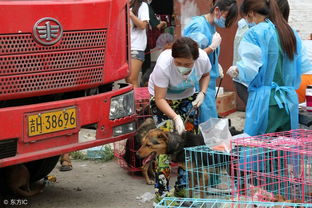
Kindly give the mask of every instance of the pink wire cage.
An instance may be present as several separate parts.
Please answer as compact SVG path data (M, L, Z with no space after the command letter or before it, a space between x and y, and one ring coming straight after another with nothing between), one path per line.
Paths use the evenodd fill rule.
M125 140L119 141L114 143L114 155L120 167L124 168L131 172L134 172L141 171L142 161L142 160L137 158L136 153L138 149L141 146L137 142L134 137ZM134 88L134 94L136 114L136 127L138 128L140 125L146 118L151 117L151 115L149 107L150 95L147 87L142 87L140 88Z
M233 197L243 200L281 202L308 203L312 202L312 130L292 130L284 132L273 133L257 136L236 139L231 142L232 151L231 158L231 171L232 183L231 187Z

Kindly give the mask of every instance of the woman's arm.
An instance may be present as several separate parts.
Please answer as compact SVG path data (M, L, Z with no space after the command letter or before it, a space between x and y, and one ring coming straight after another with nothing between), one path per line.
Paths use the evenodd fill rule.
M259 71L259 70L262 66L263 62L262 61L262 53L261 48L254 44L246 41L241 41L238 51L239 53L240 60L237 64L238 71L239 71L238 75L238 79L248 85L252 82L257 75Z
M213 52L215 51L210 47L206 47L208 48L203 49L208 55Z
M206 93L210 79L210 74L208 73L205 74L204 73L199 81L200 89L201 93L202 91L205 95Z
M167 92L167 88L161 88L154 85L155 101L158 108L166 115L170 118L172 119L176 117L177 115L165 99Z
M130 17L133 22L136 26L138 28L142 30L146 29L148 24L148 21L141 21L138 17L134 15L132 11L130 11Z

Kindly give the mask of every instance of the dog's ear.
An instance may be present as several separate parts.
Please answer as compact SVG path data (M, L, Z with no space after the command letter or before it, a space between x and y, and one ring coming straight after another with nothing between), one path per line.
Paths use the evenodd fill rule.
M181 136L175 133L166 132L167 138L168 136L168 141L167 152L168 154L172 154L183 149L184 145L184 144L183 140Z
M141 143L142 143L143 139L147 134L150 130L155 129L156 127L154 120L151 118L147 118L138 128L136 132L136 136L138 140L137 141Z
M148 128L150 129L154 128L152 129L156 128L156 125L153 119L152 118L148 118L146 119L145 119L143 123L138 127L137 131L141 130L142 129Z

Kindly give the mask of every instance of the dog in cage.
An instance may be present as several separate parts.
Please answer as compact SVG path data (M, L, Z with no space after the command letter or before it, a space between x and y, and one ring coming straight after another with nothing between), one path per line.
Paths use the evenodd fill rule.
M125 161L129 164L131 164L131 159L133 159L131 154L135 151L139 149L142 144L142 141L144 137L148 132L149 130L157 128L156 127L155 123L152 118L148 118L143 121L143 122L138 128L136 132L136 134L133 140L127 140L126 147L126 151L124 157ZM142 173L147 184L151 185L154 184L155 170L154 172L155 165L155 161L153 156L148 157L143 158L139 159L135 158L135 162L134 166L137 167L141 167L142 171Z

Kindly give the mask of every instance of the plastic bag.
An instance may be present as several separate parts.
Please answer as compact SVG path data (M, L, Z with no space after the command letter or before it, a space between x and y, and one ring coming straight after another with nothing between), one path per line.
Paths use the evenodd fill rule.
M230 152L231 148L230 146L230 142L232 138L232 136L229 130L228 121L228 119L210 118L209 120L200 124L199 127L202 134L203 135L205 144L210 148L216 150L225 150L226 152Z
M174 37L171 34L167 33L162 33L157 39L156 44L156 48L158 49L162 49L167 45L165 44L169 44L173 42L174 41Z
M154 199L155 194L154 194L150 192L146 192L141 196L139 196L135 198L141 202L141 203L145 203L151 201L153 199Z

